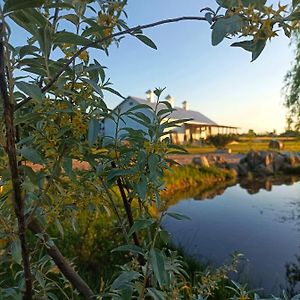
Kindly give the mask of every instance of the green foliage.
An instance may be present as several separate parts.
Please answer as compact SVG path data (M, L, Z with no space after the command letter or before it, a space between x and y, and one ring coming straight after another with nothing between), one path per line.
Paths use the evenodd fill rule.
M288 125L290 129L294 129L299 132L300 128L300 101L299 97L300 91L300 45L299 34L295 32L293 39L293 43L295 46L295 56L291 70L286 74L285 79L284 94L285 92L285 105L288 109L289 113L288 114Z
M232 35L237 32L241 30L245 24L242 18L238 15L234 15L228 18L221 18L214 24L212 34L212 45L217 45L221 42L222 42L224 38L228 35Z
M166 212L161 197L170 167L166 156L171 153L185 152L180 147L173 145L168 137L173 127L179 126L181 121L169 120L173 109L168 102L160 101L163 89L155 89L157 100L155 107L145 105L132 107L129 111L109 111L104 100L104 92L112 93L124 99L120 93L112 88L104 68L92 55L91 49L107 55L111 44L118 44L126 34L132 35L151 48L156 49L154 42L143 34L142 29L157 26L160 22L131 28L126 25L125 0L109 1L5 0L0 10L1 19L0 62L2 116L6 117L1 123L3 135L0 140L0 174L5 185L5 192L0 199L0 299L33 299L28 285L32 285L32 292L37 299L77 299L82 296L87 299L94 295L100 299L142 299L149 297L156 299L181 299L210 296L204 293L208 289L201 282L191 286L184 262L177 252L169 249L169 234L160 227ZM288 32L290 28L279 12L268 12L263 0L238 2L220 1L224 15L207 8L205 16L197 19L208 21L212 26L213 44L217 44L225 38L240 34L253 37L255 46L243 43L238 45L258 56L263 48L256 40L259 36L250 28L254 21L248 18L250 14L257 16L259 29L263 42L274 35L273 24L266 23L266 17L272 18ZM230 178L229 172L203 168L188 171L208 180L213 177ZM99 123L106 118L112 120L116 128L114 137L103 136ZM12 21L28 37L23 45L15 46L11 26ZM120 125L129 118L138 123L144 129L127 128ZM297 18L298 1L294 1L293 19ZM187 218L174 212L171 216L181 220ZM152 217L153 207L157 213Z
M237 35L240 37L249 37L250 39L232 43L232 47L240 47L252 53L252 61L256 60L262 52L266 45L267 40L277 36L278 29L283 29L284 33L289 38L294 27L295 26L288 21L299 21L299 11L298 2L294 2L290 15L286 12L287 5L282 5L278 4L278 9L266 6L266 0L216 0L220 7L216 12L207 9L206 18L210 24L215 17L215 21L212 25L212 45L218 45L225 38L232 38ZM224 15L218 16L217 13L220 8L226 9ZM211 16L207 19L207 15Z

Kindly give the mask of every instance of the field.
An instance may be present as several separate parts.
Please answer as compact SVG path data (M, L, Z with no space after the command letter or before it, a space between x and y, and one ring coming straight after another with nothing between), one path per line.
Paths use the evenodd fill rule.
M256 151L265 150L269 150L268 145L270 140L274 138L270 137L255 137L250 139L245 137L240 137L238 141L232 143L226 147L231 149L232 153L245 153L251 150L258 150ZM284 145L284 151L300 152L300 139L290 138L276 138L276 140L282 141ZM197 154L209 152L213 152L217 149L210 145L200 145L198 146L187 146L186 148L189 154Z

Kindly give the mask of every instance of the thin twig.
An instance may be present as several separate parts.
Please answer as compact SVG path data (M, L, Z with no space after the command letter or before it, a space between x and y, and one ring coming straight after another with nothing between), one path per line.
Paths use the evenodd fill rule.
M128 235L126 229L123 224L122 219L119 213L116 205L114 201L110 191L103 179L101 179L101 181L103 188L104 188L109 200L110 204L112 207L115 214L117 218L123 234L125 239L127 243L129 242L128 239Z

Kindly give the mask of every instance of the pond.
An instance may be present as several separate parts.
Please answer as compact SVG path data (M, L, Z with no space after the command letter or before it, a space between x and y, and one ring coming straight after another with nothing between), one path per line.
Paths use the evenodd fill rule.
M236 185L223 190L223 195L218 189L218 195L210 199L204 198L200 195L189 199L185 199L170 207L169 211L180 213L188 216L191 220L177 220L168 216L163 221L163 227L171 233L173 243L185 253L201 263L208 263L217 266L229 261L230 255L236 251L244 254L247 260L243 262L237 280L249 282L252 287L263 288L265 293L279 294L282 289L286 289L292 294L300 291L300 183L293 177L279 179L274 178L262 181L241 182Z

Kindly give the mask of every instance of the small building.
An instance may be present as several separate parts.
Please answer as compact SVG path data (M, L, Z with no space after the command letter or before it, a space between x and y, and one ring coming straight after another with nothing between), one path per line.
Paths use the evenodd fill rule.
M236 134L238 128L233 126L221 125L218 124L201 113L194 110L190 110L187 101L182 101L182 107L174 106L174 100L172 96L168 95L165 99L175 110L167 117L171 120L169 121L176 120L190 119L181 123L181 126L172 128L171 131L170 137L175 144L179 144L195 142L206 139L209 135L222 134ZM145 99L129 96L114 109L109 118L105 118L102 122L102 136L115 138L117 128L116 124L117 116L126 112L135 106L141 104L150 106L154 110L156 106L155 97L153 91L150 90L146 92L147 98ZM143 130L147 129L143 125L136 121L128 115L123 115L118 122L118 127L119 131L118 135L122 134L122 128L130 128ZM137 110L144 113L151 120L153 116L150 111L145 108L140 108ZM167 107L164 103L158 105L158 111Z

